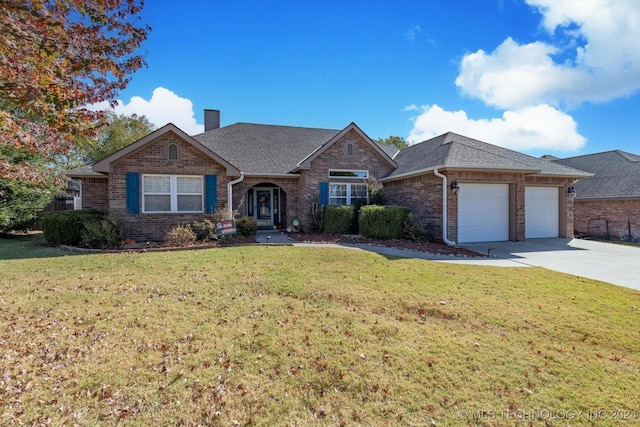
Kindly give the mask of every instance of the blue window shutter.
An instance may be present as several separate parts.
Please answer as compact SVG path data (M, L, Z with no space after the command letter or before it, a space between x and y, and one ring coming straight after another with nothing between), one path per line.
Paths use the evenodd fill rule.
M205 213L212 213L216 211L217 205L217 175L205 175Z
M139 199L139 192L140 186L139 177L139 173L135 172L126 172L126 204L127 212L131 214L140 214Z
M329 183L327 182L320 182L320 204L324 206L328 205L329 203Z

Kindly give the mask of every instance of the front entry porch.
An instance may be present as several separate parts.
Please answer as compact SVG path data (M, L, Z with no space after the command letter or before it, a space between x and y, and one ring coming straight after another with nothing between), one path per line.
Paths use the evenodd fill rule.
M256 218L259 229L266 229L281 228L284 219L283 215L286 202L286 196L280 187L267 184L259 184L249 189L246 196L247 204L247 215Z

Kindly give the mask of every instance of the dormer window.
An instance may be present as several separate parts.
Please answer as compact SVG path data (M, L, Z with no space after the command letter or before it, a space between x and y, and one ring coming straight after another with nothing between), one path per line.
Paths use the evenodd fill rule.
M168 160L177 160L178 158L178 148L176 144L172 143L168 145Z

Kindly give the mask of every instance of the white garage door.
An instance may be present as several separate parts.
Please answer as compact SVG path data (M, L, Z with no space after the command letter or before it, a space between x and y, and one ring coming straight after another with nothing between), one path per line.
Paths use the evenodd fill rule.
M559 189L556 187L539 187L527 186L525 189L525 238L546 238L559 236Z
M505 241L509 239L509 189L508 184L465 184L461 183L458 196L458 241L462 243L467 242L498 241Z

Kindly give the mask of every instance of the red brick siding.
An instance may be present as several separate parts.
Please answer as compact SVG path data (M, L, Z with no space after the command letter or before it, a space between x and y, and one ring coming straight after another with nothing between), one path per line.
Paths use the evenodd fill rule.
M108 192L108 178L82 178L82 209L93 209L103 213L108 213L109 209Z
M573 237L573 199L567 196L567 189L571 184L571 180L549 177L532 177L514 173L500 173L465 171L447 171L448 186L454 181L460 183L503 183L510 184L510 240L521 241L525 239L525 186L530 185L561 187L561 213L563 217L560 230L561 236ZM406 206L410 208L416 221L426 226L429 233L437 239L442 239L442 179L430 173L423 175L385 183L385 197L390 204L397 204ZM458 226L458 215L457 196L447 190L447 239L457 242Z
M384 195L386 204L406 206L411 209L413 219L415 224L426 230L433 239L438 240L442 240L442 180L431 173L423 175L385 183L384 188ZM448 209L452 208L452 203L448 201ZM448 228L452 229L450 219ZM452 214L448 211L448 217L451 218Z
M640 236L640 200L595 201L586 201L574 200L575 231L579 233L587 233L598 237L616 239L616 240L628 234L628 221L630 221L632 234L636 237Z
M351 180L347 179L329 179L329 169L368 170L370 177L379 179L391 173L394 169L385 158L376 152L369 143L363 140L356 131L352 130L325 150L316 158L312 160L310 169L302 171L299 183L299 197L297 201L296 211L302 224L306 224L305 214L309 202L319 199L319 183L325 181L348 182L363 182L362 179ZM348 149L350 143L354 153L349 156Z
M111 213L121 217L125 219L127 236L137 240L162 240L166 231L178 224L183 224L210 218L211 214L148 214L142 213L135 215L126 213L126 191L125 176L127 172L136 172L141 174L167 174L203 176L207 174L217 175L217 207L222 207L227 202L227 191L226 184L229 179L224 168L206 155L175 135L166 135L150 143L113 164L113 171L109 176L109 205ZM178 146L178 160L168 160L168 146L173 143ZM143 207L140 194L140 206Z

